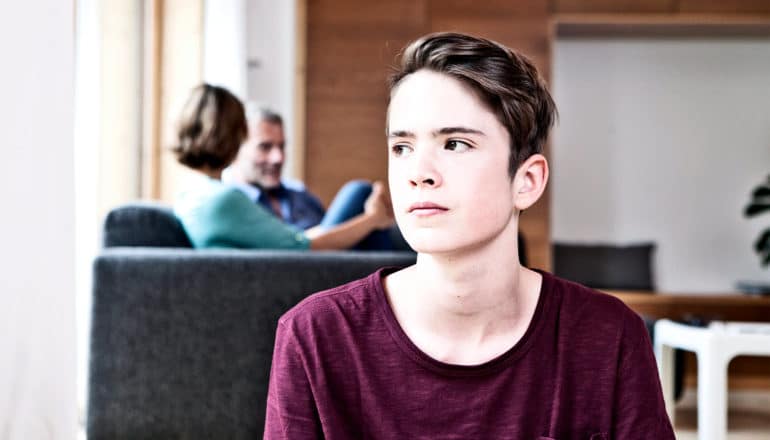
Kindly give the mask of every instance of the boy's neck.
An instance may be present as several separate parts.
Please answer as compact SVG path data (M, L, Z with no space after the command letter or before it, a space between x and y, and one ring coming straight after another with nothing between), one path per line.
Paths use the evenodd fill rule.
M522 336L530 322L538 299L542 280L541 275L521 266L518 259L516 228L499 236L492 242L477 248L449 254L433 255L419 254L416 265L390 276L392 280L386 280L390 301L399 322L415 344L429 355L451 363L472 364L484 359L485 350L491 353L503 352Z

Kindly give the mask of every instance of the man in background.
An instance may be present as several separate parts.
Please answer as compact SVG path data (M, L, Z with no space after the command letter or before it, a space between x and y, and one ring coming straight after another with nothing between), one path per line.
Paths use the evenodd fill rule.
M285 222L305 230L315 227L326 229L336 226L364 212L364 204L373 190L372 183L362 180L354 180L347 183L341 188L326 212L318 198L307 190L301 182L282 179L281 175L286 155L286 142L282 117L278 113L263 107L247 110L248 130L247 140L242 144L236 159L223 175L223 181L232 184L241 190L252 200L263 205L267 209ZM354 248L363 250L410 250L396 226L386 230L374 231Z
M283 180L281 175L286 155L285 149L286 143L282 116L271 110L266 108L250 109L247 114L248 124L248 137L241 147L236 159L223 176L223 180L238 187L250 198L263 206L287 223L302 229L308 229L321 223L324 215L324 207L316 196L310 193L300 182Z

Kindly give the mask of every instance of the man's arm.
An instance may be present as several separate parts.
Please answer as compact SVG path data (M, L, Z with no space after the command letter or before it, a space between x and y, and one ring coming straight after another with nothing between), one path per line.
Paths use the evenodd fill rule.
M277 330L270 376L265 425L264 440L317 439L322 438L319 418L304 363L298 351L296 339L290 329L280 321Z
M389 199L382 183L375 182L371 193L365 202L364 213L334 227L327 229L316 226L304 232L311 242L310 246L313 250L336 249L347 249L359 242L374 230L387 228L393 224L393 214Z
M371 214L365 213L357 216L350 220L329 229L323 229L317 226L305 231L305 235L310 239L310 248L314 250L345 249L350 248L363 239L373 231L380 228L383 223L379 218Z
M613 439L638 439L675 440L674 432L665 409L659 378L650 340L643 322L636 314L629 312L624 333L614 403Z

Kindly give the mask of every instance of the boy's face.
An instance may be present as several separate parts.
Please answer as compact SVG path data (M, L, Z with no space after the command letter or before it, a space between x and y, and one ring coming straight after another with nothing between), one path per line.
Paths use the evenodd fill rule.
M393 92L388 113L389 183L396 220L407 241L417 252L432 253L449 252L481 246L492 241L505 231L516 234L517 223L514 214L514 184L508 173L509 154L509 134L497 119L465 85L447 75L421 70L406 77Z

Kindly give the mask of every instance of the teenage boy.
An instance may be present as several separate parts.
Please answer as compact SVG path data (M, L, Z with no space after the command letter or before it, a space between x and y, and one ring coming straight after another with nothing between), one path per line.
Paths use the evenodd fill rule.
M397 222L409 244L418 252L417 264L401 270L385 269L347 285L313 295L285 314L279 322L271 374L265 437L269 439L410 439L674 439L673 431L665 411L651 346L642 320L618 299L518 264L517 237L519 215L542 196L548 177L548 164L542 152L556 113L555 105L533 64L521 55L495 42L460 34L442 33L425 36L407 47L392 81L387 126L390 189Z

